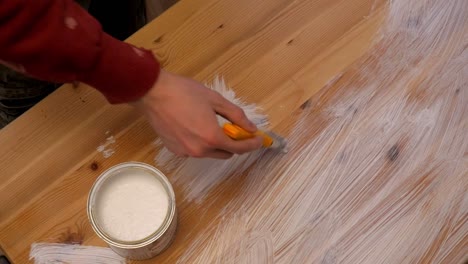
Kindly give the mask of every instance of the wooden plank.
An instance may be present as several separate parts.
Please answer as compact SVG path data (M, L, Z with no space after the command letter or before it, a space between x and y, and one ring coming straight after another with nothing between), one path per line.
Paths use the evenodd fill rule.
M206 82L221 74L241 97L262 107L271 120L272 128L291 138L292 152L285 156L267 155L244 171L222 173L211 182L196 177L216 164L209 161L193 170L186 162L175 168L161 167L173 184L177 198L180 221L178 234L172 246L157 258L141 263L272 263L333 262L374 263L378 261L460 263L466 255L468 224L466 197L461 194L468 189L467 139L459 132L468 127L466 99L468 94L463 83L463 68L453 60L464 49L444 43L462 43L463 23L449 31L455 39L443 39L438 45L448 52L413 59L407 52L414 69L382 65L380 55L389 63L404 61L390 56L408 39L400 35L382 36L377 33L389 11L385 1L363 0L301 0L295 1L193 0L181 1L130 38L129 42L154 50L166 69ZM154 158L162 151L154 143L157 137L143 117L129 106L109 106L100 94L83 85L77 88L65 85L0 132L0 246L15 263L27 263L30 245L35 242L62 242L79 241L86 245L106 246L93 232L86 218L86 199L92 184L103 170L120 162L131 160L155 164ZM114 154L107 159L95 149L111 135L115 137ZM468 7L458 0L451 5L461 10ZM455 72L451 75L442 70L444 65ZM408 250L406 259L397 258ZM409 87L407 96L400 87ZM408 31L415 24L407 23ZM436 116L437 123L429 123Z

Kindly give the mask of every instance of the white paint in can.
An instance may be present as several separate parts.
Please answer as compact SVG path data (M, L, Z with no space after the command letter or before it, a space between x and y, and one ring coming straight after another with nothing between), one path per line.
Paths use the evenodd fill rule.
M169 196L160 181L147 171L136 169L131 170L126 170L125 173L118 174L103 182L99 192L96 196L96 222L108 235L118 240L128 242L141 240L153 234L163 223L167 215L169 208Z
M168 247L174 239L177 227L177 215L174 192L170 183L163 173L153 167L143 163L135 162L127 162L115 166L107 170L100 175L92 187L88 200L88 217L95 232L102 239L117 253L126 258L139 260L146 259L156 256Z

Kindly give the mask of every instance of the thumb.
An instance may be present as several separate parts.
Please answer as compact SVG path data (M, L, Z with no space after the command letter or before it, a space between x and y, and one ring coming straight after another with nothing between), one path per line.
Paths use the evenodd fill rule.
M214 97L214 109L217 113L230 121L235 124L252 133L257 131L256 125L248 119L243 110L238 106L234 104L219 94Z

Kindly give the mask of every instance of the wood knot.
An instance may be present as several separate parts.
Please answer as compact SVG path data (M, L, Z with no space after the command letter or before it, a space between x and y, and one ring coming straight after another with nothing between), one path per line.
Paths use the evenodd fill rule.
M224 24L222 24L218 26L218 29L220 29L224 28Z
M288 45L292 45L292 44L294 41L294 39L292 39L288 41L287 44Z
M162 42L163 38L163 36L164 35L160 36L154 40L153 41L154 44L158 44L158 43Z
M98 170L99 166L97 162L93 162L90 166L91 170L95 171Z
M82 244L83 240L83 236L81 234L74 232L70 233L69 233L66 235L64 240L63 243L68 244Z
M310 107L311 103L310 101L311 101L310 99L306 101L300 106L300 109L304 110L305 109L309 107Z
M391 147L387 153L387 157L393 162L394 161L398 158L400 150L399 149L398 145L395 144L395 145Z

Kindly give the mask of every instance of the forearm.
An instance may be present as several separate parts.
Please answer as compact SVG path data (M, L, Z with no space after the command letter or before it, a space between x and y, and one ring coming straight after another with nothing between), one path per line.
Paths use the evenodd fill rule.
M159 73L159 63L151 52L117 40L102 31L100 24L83 9L71 0L7 0L0 3L0 59L26 73L39 79L58 82L80 81L89 84L104 94L111 103L117 103L133 101L144 95L154 85Z

